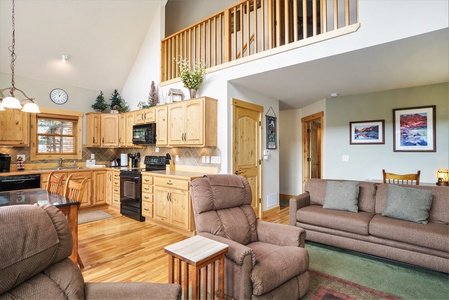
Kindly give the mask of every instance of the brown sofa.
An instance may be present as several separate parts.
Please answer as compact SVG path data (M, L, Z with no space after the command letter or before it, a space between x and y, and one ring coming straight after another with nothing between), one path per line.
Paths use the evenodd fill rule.
M306 230L306 239L311 241L356 251L420 266L442 272L449 273L449 188L437 186L402 186L379 183L336 180L310 179L305 184L304 193L290 199L290 225L301 227ZM428 215L427 219L421 223L404 219L401 211L397 212L401 216L389 215L396 197L400 198L396 192L399 188L399 192L425 193L429 194L430 200ZM325 205L327 193L332 192L332 187L342 182L358 183L358 192L356 212L322 207L330 206L328 201ZM399 210L409 211L413 204L404 204ZM417 213L422 213L422 209Z
M0 299L124 299L181 299L181 285L173 284L133 282L99 283L85 283L80 270L68 257L72 250L72 237L66 218L56 207L49 205L40 206L34 205L18 205L16 206L0 207Z

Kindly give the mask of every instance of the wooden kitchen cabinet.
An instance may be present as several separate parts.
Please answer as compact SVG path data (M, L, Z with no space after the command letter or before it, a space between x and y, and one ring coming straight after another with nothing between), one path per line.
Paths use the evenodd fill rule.
M167 132L168 124L168 107L169 106L166 105L162 106L158 106L156 109L156 146L158 147L167 146L168 144L168 130Z
M189 194L189 180L160 177L154 176L154 219L185 230L191 231L191 219L192 215Z
M110 148L119 146L119 114L101 113L86 113L86 147L101 147Z
M152 220L153 216L153 176L149 174L142 174L142 214L146 219L151 218Z
M134 116L134 112L126 112L128 113L123 113L119 115L119 147L124 147L128 148L133 147L135 146L132 140L133 136Z
M108 170L107 172L106 170L105 187L105 200L107 205L112 205L113 200L113 172L112 170Z
M135 111L134 112L134 122L136 125L152 123L156 122L155 109L155 107L152 107L148 108Z
M21 146L19 147L29 146L29 136L30 118L30 114L14 109L7 109L0 112L0 146Z
M118 170L113 170L112 173L112 197L111 206L113 209L120 210L120 171Z
M182 101L168 105L168 146L185 146L189 147L196 146L208 147L217 145L217 100L209 97L203 97L190 100Z
M106 193L105 195L106 181L107 179L105 170L96 170L98 171L93 171L93 192L92 205L98 205L105 204L106 202Z

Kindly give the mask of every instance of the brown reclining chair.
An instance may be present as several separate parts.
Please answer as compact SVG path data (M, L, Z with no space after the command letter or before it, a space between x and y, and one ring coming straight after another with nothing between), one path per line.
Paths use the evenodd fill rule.
M225 295L237 299L299 299L307 293L309 284L309 276L308 272L309 260L307 251L304 247L305 237L304 229L283 224L270 223L256 219L251 203L252 199L250 186L244 177L235 175L209 175L209 176L193 180L190 185L191 189L192 203L197 234L220 242L229 245L229 249L225 256Z
M99 283L85 283L81 271L68 257L72 251L72 237L68 223L64 215L55 207L47 204L42 206L34 205L21 205L0 207L0 299L155 299L181 299L181 286L174 284L133 282Z

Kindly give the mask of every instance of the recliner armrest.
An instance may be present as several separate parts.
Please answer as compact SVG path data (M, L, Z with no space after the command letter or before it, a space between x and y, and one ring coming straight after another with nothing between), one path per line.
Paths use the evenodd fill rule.
M182 290L180 285L176 284L137 282L110 282L98 283L85 283L85 298L88 299L158 299L181 299L181 294Z
M294 197L289 200L289 217L290 225L296 226L296 214L297 210L303 207L309 206L310 204L310 194L308 193L303 193L299 195Z
M289 246L304 247L305 241L305 237L306 233L304 229L299 227L282 224L273 223L260 220L257 220L257 232L259 241L274 244L281 246Z
M242 266L244 262L244 258L247 256L251 257L252 266L254 266L256 262L255 254L252 249L244 245L229 239L204 232L201 232L197 234L213 240L229 245L228 251L225 255L226 257L234 262L238 265Z

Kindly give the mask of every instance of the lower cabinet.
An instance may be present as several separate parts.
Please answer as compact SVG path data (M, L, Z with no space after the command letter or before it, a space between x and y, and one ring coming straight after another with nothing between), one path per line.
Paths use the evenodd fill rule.
M119 170L116 170L112 171L112 201L111 206L113 209L120 210L120 172Z
M192 212L190 203L189 186L190 180L167 178L154 176L154 219L179 228L189 231L193 231L191 219L192 217Z
M93 171L93 192L92 205L97 205L106 204L106 171L104 170Z
M142 214L146 219L146 220L154 218L153 217L153 175L143 174L142 177Z

